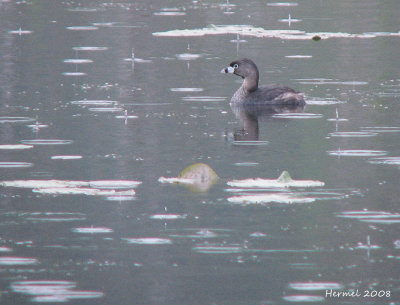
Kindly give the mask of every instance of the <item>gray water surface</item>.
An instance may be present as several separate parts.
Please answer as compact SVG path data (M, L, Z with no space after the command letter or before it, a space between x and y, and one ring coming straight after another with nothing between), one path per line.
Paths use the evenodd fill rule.
M250 1L38 1L0 1L0 304L46 303L93 304L266 304L314 303L341 304L399 304L400 214L399 204L400 158L400 62L399 1L323 1L307 0L296 2ZM283 83L304 92L309 104L304 108L251 114L229 107L229 100L242 81L235 76L219 74L220 70L239 57L249 57L259 66L261 83ZM186 167L198 163L208 164L221 177L216 183L197 187L158 182L160 177L175 178ZM236 185L231 181L249 179L276 179L286 169L294 180L320 181L319 186L295 187ZM362 296L332 297L329 292L359 292Z

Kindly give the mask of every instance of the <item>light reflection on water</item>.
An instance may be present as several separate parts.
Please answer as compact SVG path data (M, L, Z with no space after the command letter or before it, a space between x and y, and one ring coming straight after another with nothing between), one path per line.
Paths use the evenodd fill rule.
M345 291L362 289L391 292L392 299L369 298L370 303L398 300L398 270L392 266L398 261L400 212L398 207L400 170L399 126L399 33L396 27L398 6L393 0L378 15L374 1L367 0L361 5L344 2L260 2L239 0L217 3L198 1L177 1L171 8L155 1L114 2L52 2L0 1L0 226L1 302L14 305L26 302L75 303L92 301L107 304L125 304L127 300L142 304L262 304L329 302L324 290ZM270 109L261 114L247 109L234 113L228 102L242 80L222 78L219 70L238 57L250 57L258 64L261 84L280 83L304 92L308 103L304 109ZM208 164L219 175L219 181L202 188L183 186L178 173L188 166L199 162ZM227 186L227 182L275 178L285 170L302 180L324 183L317 186L279 187ZM157 177L170 177L172 185L159 183Z

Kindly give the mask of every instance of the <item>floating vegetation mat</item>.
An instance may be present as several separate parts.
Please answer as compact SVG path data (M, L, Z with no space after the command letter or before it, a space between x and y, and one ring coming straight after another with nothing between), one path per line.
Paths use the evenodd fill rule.
M307 197L302 196L295 193L265 193L261 194L250 194L228 197L228 202L236 204L246 205L251 204L258 204L275 203L290 204L311 203L315 201L315 198Z
M278 179L264 179L260 178L228 181L227 184L233 188L224 189L233 195L227 198L228 203L239 204L244 206L253 204L260 205L265 205L270 203L287 204L297 204L312 203L318 200L341 200L352 196L361 195L360 191L356 189L328 189L322 188L326 183L316 180L293 180L290 176L288 172L284 171ZM317 188L310 190L305 189Z
M320 32L310 33L298 30L269 30L259 27L254 27L250 25L216 25L212 24L207 27L195 29L172 30L163 32L154 32L152 36L167 37L190 37L210 35L239 34L245 36L250 36L262 38L277 38L291 40L310 40L317 36L321 39L338 38L372 38L385 36L390 37L394 36L399 38L400 32L391 33L391 32L375 33L363 33L357 34L338 32Z
M71 195L75 194L86 195L109 196L126 196L130 197L135 195L135 188L142 183L140 181L120 180L110 180L88 181L57 180L14 180L12 181L4 181L0 182L0 186L20 188L29 188L36 193L54 195Z
M235 195L227 198L228 203L245 205L252 204L261 204L273 203L292 204L311 203L319 199L342 199L345 195L341 193L321 190L312 192L296 191L288 191L287 188L304 188L323 187L326 183L316 180L293 180L288 172L284 170L278 179L264 179L260 178L228 181L227 184L235 188L225 190Z
M260 188L278 188L299 187L303 188L310 187L322 187L326 184L324 182L315 180L293 180L288 172L284 170L278 179L266 179L258 178L254 179L234 180L226 182L230 186L237 187Z

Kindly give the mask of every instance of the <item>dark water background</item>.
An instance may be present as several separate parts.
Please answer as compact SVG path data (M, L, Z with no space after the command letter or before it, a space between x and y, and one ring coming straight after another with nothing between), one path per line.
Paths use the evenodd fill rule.
M59 179L65 181L120 180L140 180L135 196L114 197L82 194L46 195L28 188L0 187L0 304L21 304L33 302L88 304L275 304L321 302L336 304L399 304L400 274L399 196L400 166L400 60L400 6L398 1L322 1L309 0L287 3L237 0L231 3L222 1L27 1L0 1L0 145L21 144L26 140L48 139L73 141L49 145L35 145L29 149L0 149L0 181ZM236 142L232 139L242 123L229 107L229 100L241 80L218 72L237 57L250 57L258 64L262 83L284 83L304 92L309 103L304 112L321 115L315 118L294 119L265 116L259 119L258 141L251 143ZM233 190L225 182L235 179L260 178L275 179L286 169L295 179L324 181L325 187L295 190L296 194L313 200L309 203L259 202L232 204L232 197L249 194L247 190ZM238 36L243 42L235 43L236 34L172 37L152 35L170 30L203 29L213 25L249 25L267 30L297 30L322 35L322 40ZM157 181L160 176L175 177L186 167L199 162L210 165L222 179L206 192L194 192L182 186L162 184ZM360 291L360 297L325 298L326 288L336 291ZM80 105L73 102L85 100L115 101L112 106ZM323 32L359 34L369 37L348 37L324 38ZM99 112L97 107L121 107L117 112ZM88 63L68 63L68 59L90 59ZM125 111L136 118L117 118ZM365 291L381 293L375 296L363 296ZM328 121L338 117L349 121ZM32 118L29 122L19 119L14 117Z

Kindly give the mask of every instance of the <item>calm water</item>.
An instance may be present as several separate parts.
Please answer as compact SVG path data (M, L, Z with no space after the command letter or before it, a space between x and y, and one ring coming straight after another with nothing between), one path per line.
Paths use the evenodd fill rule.
M285 3L237 0L233 1L72 1L0 1L0 181L0 304L22 304L32 302L83 304L277 304L324 302L330 304L400 304L400 211L399 207L400 149L399 1L304 1ZM237 57L251 57L259 67L262 83L284 83L305 92L309 106L293 115L288 114L247 116L230 108L229 99L240 84L241 79L218 72ZM206 191L158 182L159 177L177 177L184 168L198 162L208 164L221 178ZM324 186L296 188L232 186L232 179L276 179L285 169L296 180L324 181ZM359 292L362 296L344 297L326 296L326 292ZM316 35L323 38L319 41L311 40Z

